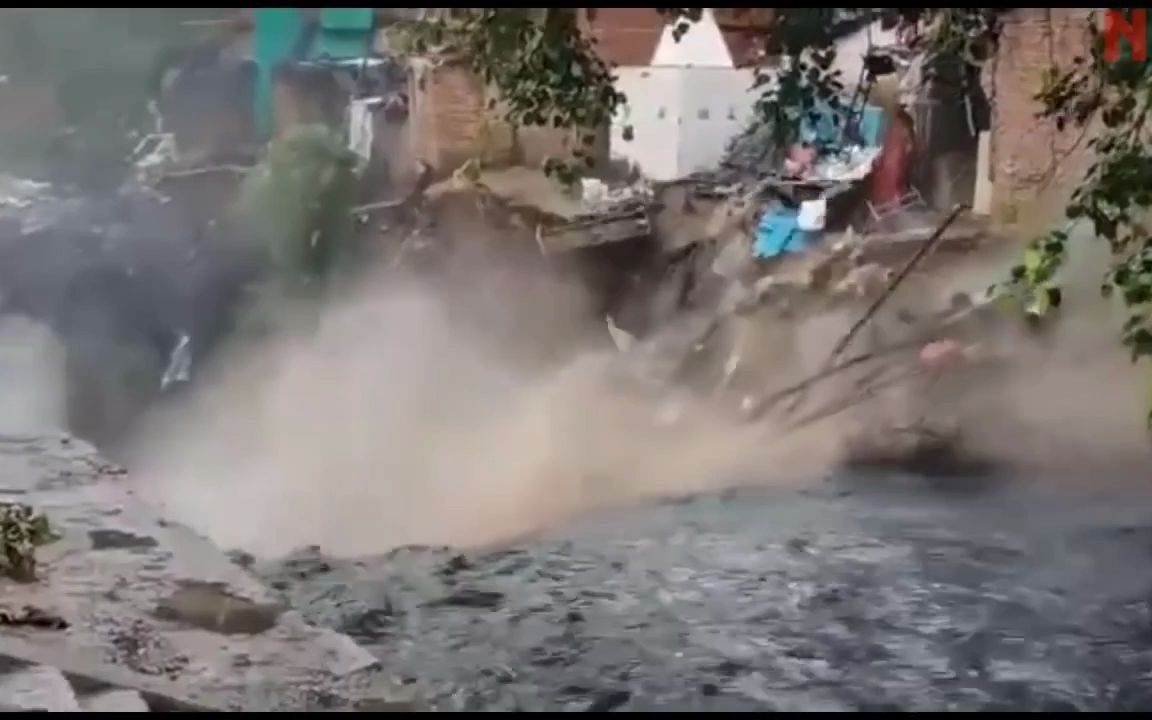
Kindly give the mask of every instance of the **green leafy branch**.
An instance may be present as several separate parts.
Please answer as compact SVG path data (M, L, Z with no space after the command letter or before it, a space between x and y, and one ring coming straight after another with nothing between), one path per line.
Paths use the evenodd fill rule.
M1148 63L1125 58L1111 64L1103 59L1103 44L1093 16L1089 24L1091 57L1075 59L1068 71L1052 70L1038 98L1045 104L1045 116L1054 120L1060 130L1071 125L1096 131L1088 143L1095 157L1082 182L1078 185L1065 211L1069 219L1089 222L1096 236L1109 242L1113 259L1100 290L1106 296L1118 295L1131 313L1122 330L1122 339L1134 361L1152 354L1152 246L1146 224L1147 212L1152 203L1152 156L1148 121L1152 103L1152 70ZM1063 250L1053 243L1051 253L1044 243L1045 261L1059 265L1063 259Z
M238 221L262 247L278 287L289 295L307 295L319 290L334 273L355 264L355 229L351 209L355 201L357 157L347 148L340 134L322 125L305 125L291 129L286 135L270 142L264 160L244 179L235 209Z
M37 568L36 548L54 541L57 537L52 531L47 516L36 512L29 506L22 503L0 502L0 575L22 582L35 581Z

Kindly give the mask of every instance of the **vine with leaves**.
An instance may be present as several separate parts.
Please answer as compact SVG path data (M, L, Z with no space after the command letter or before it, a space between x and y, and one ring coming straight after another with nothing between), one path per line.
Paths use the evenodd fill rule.
M1065 210L1070 221L1088 221L1095 235L1111 244L1112 262L1100 288L1104 296L1118 294L1130 312L1121 339L1135 361L1152 355L1152 244L1146 220L1152 197L1152 129L1148 122L1152 106L1152 65L1125 57L1115 62L1106 62L1094 12L1087 27L1092 36L1088 57L1076 57L1068 70L1052 69L1040 98L1045 104L1045 115L1061 127L1074 126L1093 131L1087 142L1095 157ZM1059 306L1059 290L1054 281L1066 257L1068 234L1059 229L1032 243L1024 264L1014 270L1015 287L1022 292L1040 296L1040 302Z

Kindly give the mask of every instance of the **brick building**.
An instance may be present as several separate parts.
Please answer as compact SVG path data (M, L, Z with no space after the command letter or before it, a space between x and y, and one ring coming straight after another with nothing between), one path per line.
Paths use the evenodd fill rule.
M566 133L548 128L529 127L512 129L487 107L491 94L474 75L460 67L440 66L422 75L413 88L412 119L413 145L415 154L443 171L477 154L493 162L516 162L535 167L547 157L564 157L573 146L573 139ZM605 61L617 66L644 66L649 64L665 28L665 18L652 8L589 8L581 17L583 28L596 40L597 50ZM766 27L772 18L771 10L718 9L713 12L735 66L745 67L760 62ZM601 162L608 158L608 129L603 127L596 152Z
M993 188L992 215L1005 222L1026 222L1029 215L1039 213L1044 216L1057 211L1091 162L1091 150L1087 147L1086 132L1078 128L1057 129L1054 122L1036 117L1042 107L1035 97L1043 86L1045 74L1053 65L1066 67L1074 57L1089 56L1088 8L1019 8L1012 11L1005 21L998 51L985 70L984 85L991 107L988 172Z

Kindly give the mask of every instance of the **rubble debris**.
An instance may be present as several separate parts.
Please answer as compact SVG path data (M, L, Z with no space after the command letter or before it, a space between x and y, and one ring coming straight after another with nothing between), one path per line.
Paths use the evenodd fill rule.
M584 178L581 182L581 199L583 206L583 214L592 215L603 212L610 212L623 206L651 203L654 199L653 189L646 182L641 181L628 185L611 185L596 178Z
M65 630L70 627L70 623L55 613L49 612L32 605L25 605L21 610L17 611L10 610L0 606L0 627L29 627L38 629L59 630Z
M907 427L894 427L873 426L846 438L841 460L843 467L859 470L898 470L928 477L943 478L953 476L975 477L988 473L991 464L985 458L973 456L966 448L961 430L957 427L940 427L921 422Z
M893 275L892 270L877 263L861 263L850 270L833 286L833 295L841 297L851 297L861 299L874 297L885 289L891 283Z
M553 226L541 226L537 233L538 242L544 254L560 254L578 249L651 237L652 228L650 213L648 206L633 206L579 219Z
M106 619L108 628L105 632L110 641L112 650L108 653L109 659L117 665L121 665L143 675L154 676L175 676L186 670L190 661L187 655L179 652L159 634L154 624L138 618L128 622L118 622L114 619Z
M958 204L898 272L894 275L885 292L877 298L874 302L836 345L825 364L825 368L831 366L847 348L855 337L916 267L935 247L942 237L945 231L959 216L967 208Z
M71 652L52 653L22 638L6 635L0 645L0 661L14 661L28 669L0 675L0 702L32 710L41 709L46 695L66 709L56 711L78 711L77 688L107 688L130 689L139 694L153 711L188 712L219 712L224 710L189 692L177 682L166 677L144 677L107 664L94 663Z
M144 535L139 535L112 528L102 528L89 531L89 537L92 543L93 550L119 549L144 549L156 547L157 543L155 538Z
M36 512L28 505L22 503L0 502L0 574L14 580L21 582L30 582L36 579L37 568L36 547L51 543L55 538L46 515Z

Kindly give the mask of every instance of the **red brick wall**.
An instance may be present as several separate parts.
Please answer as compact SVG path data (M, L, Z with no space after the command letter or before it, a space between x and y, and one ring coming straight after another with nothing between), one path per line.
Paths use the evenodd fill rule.
M489 108L489 101L493 96L474 73L462 66L444 65L414 73L409 123L409 145L413 157L430 163L440 175L448 174L469 159L477 158L495 166L517 163L537 167L547 158L568 159L573 148L580 147L580 134L548 127L527 127L514 131L502 117L501 107ZM599 132L599 141L590 148L601 163L607 160L607 132Z
M1034 216L1055 212L1064 201L1090 163L1090 150L1081 130L1073 127L1059 132L1054 123L1036 117L1042 106L1033 98L1042 89L1045 71L1054 64L1067 67L1075 56L1086 56L1088 52L1087 17L1089 10L1073 8L1021 8L1014 11L1005 23L997 55L985 72L985 89L992 104L991 133L991 171L994 190L993 215L1004 222L1030 223Z
M595 11L590 22L586 24L597 43L597 49L603 60L618 66L649 66L664 29L664 18L653 8L590 8ZM736 66L752 65L760 61L766 32L772 22L773 10L769 8L715 8L714 15Z
M628 66L644 66L649 65L665 26L663 19L654 8L589 8L594 11L588 24L600 55L605 61L615 65Z
M449 172L465 161L485 152L484 144L491 139L490 127L486 128L488 120L485 90L480 79L463 66L445 65L414 74L415 87L410 96L413 100L409 124L413 131L412 141L415 155L429 163L442 173Z

